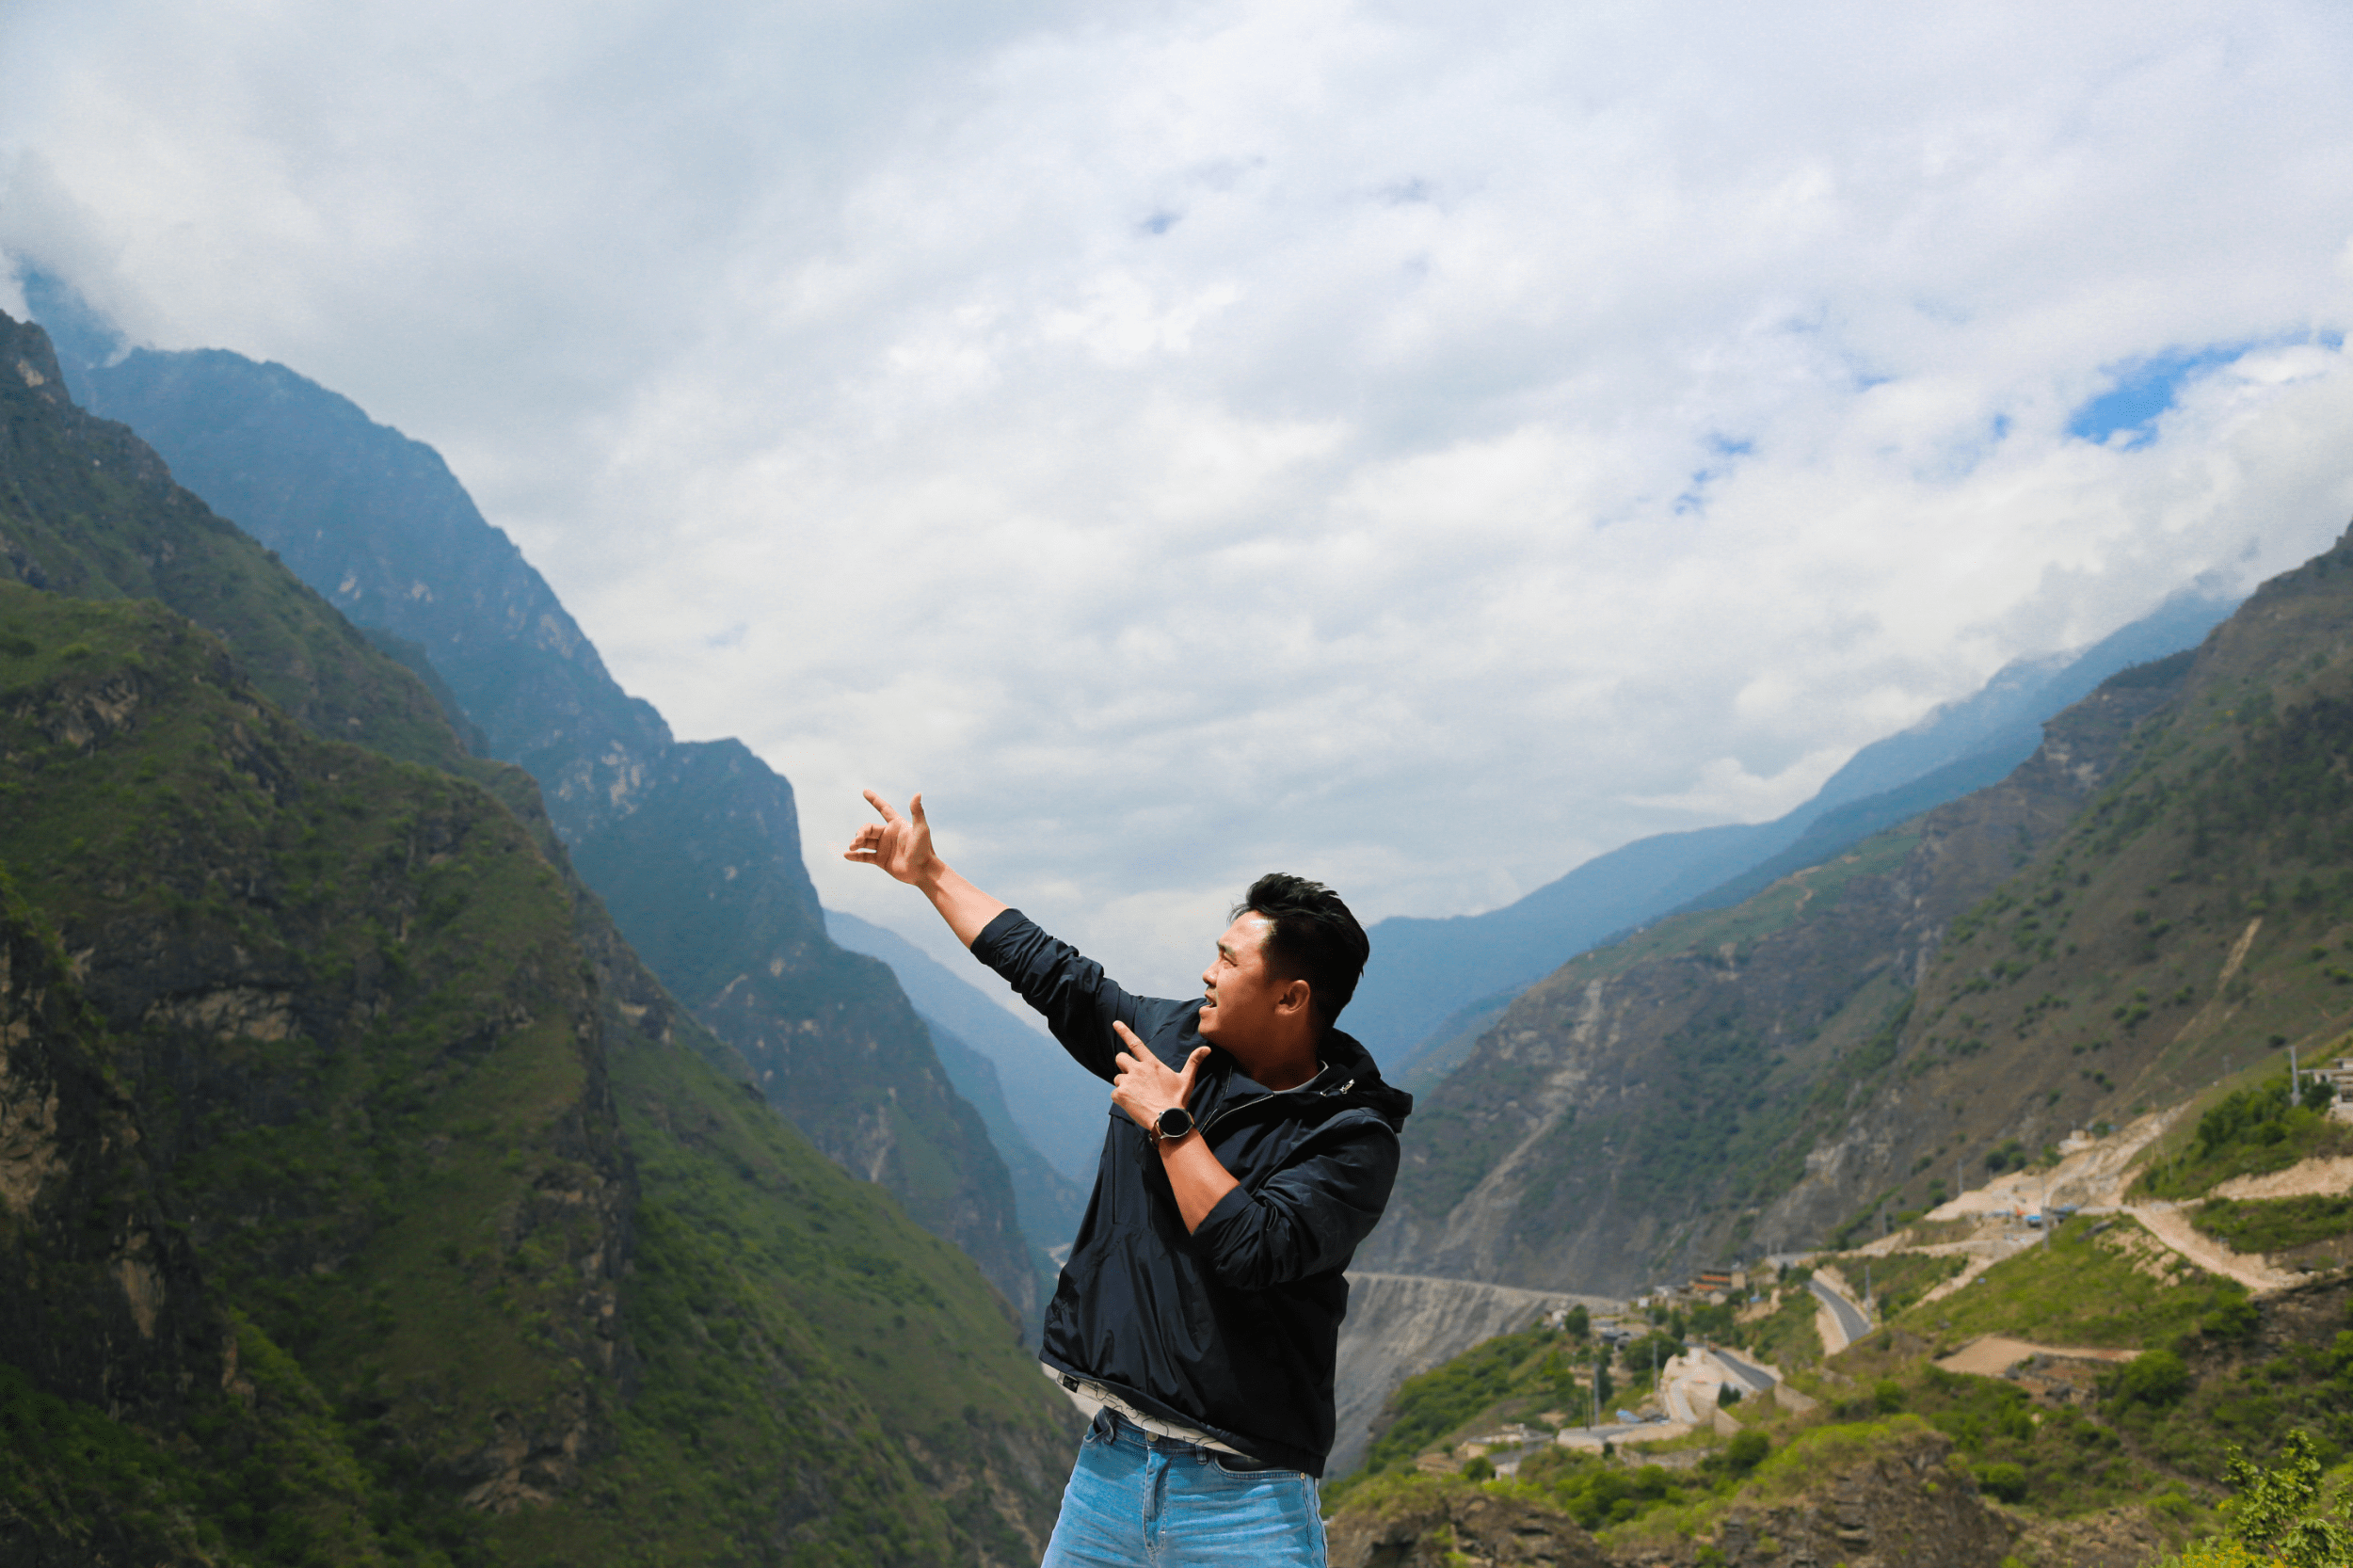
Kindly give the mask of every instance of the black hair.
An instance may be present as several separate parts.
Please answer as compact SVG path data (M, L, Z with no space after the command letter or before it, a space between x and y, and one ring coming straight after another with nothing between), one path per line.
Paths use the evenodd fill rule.
M1270 920L1263 950L1270 970L1283 981L1305 980L1310 987L1311 1001L1320 1023L1329 1029L1354 992L1370 952L1369 936L1339 896L1321 883L1289 873L1270 872L1257 879L1229 918L1253 911Z

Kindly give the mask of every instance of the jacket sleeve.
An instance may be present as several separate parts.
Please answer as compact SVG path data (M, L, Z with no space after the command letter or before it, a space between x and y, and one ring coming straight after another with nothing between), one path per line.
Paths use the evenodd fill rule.
M1054 1037L1083 1068L1105 1081L1117 1076L1114 1059L1122 1048L1111 1028L1114 1021L1126 1023L1144 1039L1154 1040L1159 1014L1173 1004L1130 995L1108 978L1099 965L1050 936L1016 910L1008 909L996 916L972 941L971 953L1000 975L1047 1022Z
M1393 1128L1373 1114L1360 1113L1335 1120L1301 1147L1301 1156L1252 1191L1238 1185L1219 1200L1193 1234L1194 1246L1220 1282L1236 1288L1263 1289L1343 1268L1381 1218L1400 1167L1399 1141Z

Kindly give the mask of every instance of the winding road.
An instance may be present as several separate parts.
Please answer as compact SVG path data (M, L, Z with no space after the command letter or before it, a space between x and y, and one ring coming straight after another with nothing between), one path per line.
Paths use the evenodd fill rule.
M1838 1327L1849 1344L1860 1339L1871 1331L1869 1320L1856 1305L1817 1277L1807 1280L1809 1288L1834 1317Z
M1749 1394L1760 1394L1770 1390L1776 1385L1772 1375L1762 1368L1750 1364L1720 1348L1710 1347L1710 1353L1740 1382L1745 1384Z

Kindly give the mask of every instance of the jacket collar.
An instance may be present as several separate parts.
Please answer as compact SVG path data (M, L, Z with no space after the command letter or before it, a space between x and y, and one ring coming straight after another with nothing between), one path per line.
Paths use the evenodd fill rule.
M1299 1114L1318 1122L1344 1109L1363 1107L1374 1111L1396 1132L1414 1108L1413 1096L1385 1082L1369 1052L1352 1036L1335 1029L1327 1032L1319 1052L1321 1067L1315 1078L1288 1091L1272 1092L1243 1075L1232 1057L1221 1050L1216 1055L1225 1069L1216 1080L1214 1099L1204 1114L1205 1121L1265 1098L1295 1100Z

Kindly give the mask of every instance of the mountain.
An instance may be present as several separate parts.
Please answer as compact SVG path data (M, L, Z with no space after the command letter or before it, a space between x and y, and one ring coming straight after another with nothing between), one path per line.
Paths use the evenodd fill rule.
M2121 671L2051 722L2036 754L2002 781L1882 831L1727 907L1684 913L1573 960L1519 998L1421 1108L1388 1218L1360 1256L1365 1267L1545 1288L1624 1292L1703 1263L1821 1244L1887 1211L1938 1202L1954 1165L2025 1160L2070 1129L2181 1098L2230 1059L2295 1043L2313 1054L2340 1036L2339 952L2353 936L2353 667L2342 651L2353 613L2353 545L2345 543L2260 590L2195 649Z
M842 947L887 962L920 1012L945 1071L958 1093L978 1111L1010 1174L1021 1228L1038 1253L1043 1289L1049 1295L1056 1271L1048 1253L1074 1239L1093 1187L1093 1161L1078 1180L1042 1155L1027 1132L1032 1126L1066 1136L1068 1128L1051 1114L1055 1099L1080 1108L1076 1112L1095 1132L1109 1093L1049 1041L1018 1025L969 986L893 933L836 911L826 911L827 934ZM991 1041L986 1052L968 1043L965 1030ZM1009 1093L1005 1080L1009 1072L1016 1087ZM941 1015L955 1016L953 1027Z
M702 1022L741 1053L769 1101L845 1168L885 1186L924 1227L964 1248L1029 1321L1042 1307L1009 1176L979 1114L952 1088L916 1014L883 966L832 944L802 860L792 787L737 742L680 743L650 705L624 694L578 626L506 536L485 521L439 456L289 370L221 351L128 354L72 312L56 285L31 280L27 296L76 325L72 377L93 411L125 421L166 459L178 481L270 548L297 577L449 696L488 756L522 767L540 785L554 830L631 944Z
M2231 610L2230 600L2185 593L2078 654L2013 663L1970 698L1941 707L1913 728L1862 748L1804 805L1770 824L1729 825L1652 836L1601 855L1510 905L1482 915L1434 920L1393 916L1371 928L1375 957L1349 1011L1350 1028L1387 1064L1391 1076L1424 1089L1436 1075L1413 1072L1423 1057L1451 1046L1448 1066L1522 989L1586 948L1676 910L1736 902L1798 866L1813 864L1886 825L2000 778L2035 750L2041 724L2118 670L2190 646Z
M1032 1561L1050 1523L1070 1415L1020 1350L1001 1299L973 1267L745 1093L741 1058L671 1000L579 882L526 775L464 753L424 685L168 476L152 451L68 402L41 332L0 317L0 1418L13 1436L0 1492L0 1560L32 1562Z
M828 933L840 946L885 961L936 1035L944 1028L990 1062L1005 1092L1007 1107L1026 1141L1079 1189L1080 1203L1094 1180L1103 1143L1109 1088L1075 1064L1051 1038L1015 1020L978 988L1004 984L975 962L967 980L890 930L837 910L825 913Z

